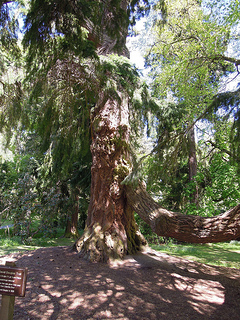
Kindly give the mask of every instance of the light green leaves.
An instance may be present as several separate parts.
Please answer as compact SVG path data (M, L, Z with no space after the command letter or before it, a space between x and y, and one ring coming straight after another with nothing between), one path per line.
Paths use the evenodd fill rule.
M208 16L204 14L202 9L196 0L187 1L183 0L175 1L167 1L168 14L165 24L156 24L155 29L155 42L148 54L148 61L152 69L152 75L154 79L154 92L161 97L167 97L171 91L178 101L185 102L186 108L196 116L202 112L211 99L213 94L216 93L219 77L228 67L226 62L221 58L227 46L229 37L229 31L227 27L223 26L219 26L216 22L210 21Z

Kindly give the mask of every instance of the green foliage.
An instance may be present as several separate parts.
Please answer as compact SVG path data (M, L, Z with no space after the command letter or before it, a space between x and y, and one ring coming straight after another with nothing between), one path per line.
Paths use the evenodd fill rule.
M97 115L100 105L108 100L121 104L125 100L130 108L131 124L136 136L147 125L147 134L154 133L157 141L153 154L145 162L148 166L145 172L152 191L159 194L158 200L172 209L209 216L235 204L239 196L239 183L235 163L239 156L239 131L238 89L235 93L217 94L219 82L222 76L233 71L233 65L237 61L225 57L224 53L231 38L230 28L237 20L237 2L232 2L230 25L226 25L224 16L221 23L201 7L199 1L168 1L168 6L162 0L155 6L160 18L155 25L155 43L148 53L148 62L151 66L153 79L152 88L156 97L166 101L158 103L149 96L147 85L142 83L136 70L127 59L116 54L97 56L98 48L107 49L104 53L125 53L125 38L131 14L137 7L137 15L141 15L148 7L148 1L130 1L128 10L122 6L128 3L118 0L99 1L35 0L28 4L26 19L24 41L26 56L23 75L14 73L21 52L17 44L17 20L11 16L8 5L4 1L0 6L1 49L0 68L0 129L5 130L6 140L10 143L13 131L16 141L20 142L14 151L22 155L12 163L3 163L1 169L1 211L5 219L14 219L15 231L25 242L36 232L49 236L53 236L57 226L70 218L73 207L73 195L77 193L83 214L80 223L83 227L89 196L91 156L90 149L92 125L97 126ZM200 160L199 171L194 181L189 182L187 159L188 154L187 133L192 126L199 118L206 118L214 124L214 140L208 143L217 144L218 150L229 155L225 160L218 154L207 156L209 162L205 165ZM201 210L189 202L197 185L199 191ZM142 232L147 236L151 231L139 221ZM220 121L225 117L227 130L223 131ZM230 153L229 136L232 142L233 157ZM229 124L233 114L234 118L231 128ZM127 174L119 171L115 174Z
M231 156L231 160L239 164L240 144L240 129L239 94L239 89L220 93L215 96L209 108L209 112L206 114L206 118L213 122L215 131L215 139L217 146L220 150L228 150L227 154ZM230 143L228 146L228 141Z
M211 13L212 19L216 20L219 24L223 25L227 24L227 25L231 26L232 31L234 30L233 27L237 26L237 25L239 21L239 1L237 0L228 1L222 0L213 0L215 1L210 0L205 2L204 5L207 10L212 12Z
M145 222L135 213L135 219L138 226L139 230L149 244L152 245L154 244L157 245L169 242L172 240L165 237L162 237L155 234L151 229L149 225Z
M30 2L30 7L27 13L25 25L26 30L24 38L24 46L29 47L30 53L29 58L29 62L33 62L34 58L38 57L38 59L47 52L52 51L53 59L57 59L61 54L69 51L73 52L77 55L90 56L94 55L94 48L87 39L85 30L82 27L86 19L92 18L93 13L96 9L97 3L96 1L88 1L82 0L76 5L70 1L46 1L35 0ZM58 41L54 41L57 37Z
M133 96L134 90L138 87L139 77L137 70L133 68L129 60L123 56L113 55L106 56L108 57L100 56L100 62L98 72L100 83L100 87L106 86L106 88L112 88L116 87L116 89L126 91L130 97Z
M167 8L167 19L156 18L154 40L148 54L147 61L151 68L152 83L153 92L159 97L165 99L168 108L172 109L174 104L185 112L180 115L178 126L173 129L178 137L180 128L188 130L188 126L200 119L206 118L214 122L233 119L232 126L233 134L227 139L232 141L232 147L235 158L239 150L239 97L238 90L218 93L219 85L224 83L228 75L235 71L239 62L234 51L231 57L226 51L229 45L238 53L238 36L228 21L227 15L231 21L231 12L235 11L236 16L238 4L234 1L230 4L220 0L216 6L211 2L202 4L194 0L189 2L182 1L169 1ZM167 116L156 115L165 127L168 120ZM221 14L224 19L219 18L219 11L221 7ZM211 6L211 10L206 9Z
M14 163L9 161L2 163L1 168L1 182L0 186L1 192L0 204L1 216L1 225L6 220L15 225L11 234L20 236L23 242L29 242L31 238L41 235L45 237L52 237L56 236L57 226L65 227L69 215L74 205L71 198L70 194L64 190L59 180L58 184L51 178L52 174L51 169L51 157L46 157L44 162L41 164L33 158L26 156L22 158L16 158ZM78 174L83 187L83 181L81 181L81 174L84 174L84 181L86 187L89 187L89 167L81 170L77 169L74 175ZM84 190L81 194L80 203L81 212L85 215L88 190ZM76 184L72 180L71 185L69 181L67 188L76 188ZM83 227L83 216L81 216L81 227ZM88 176L85 175L88 171Z
M105 4L95 1L79 1L76 7L68 1L61 2L43 1L31 1L26 20L26 31L24 39L24 45L27 50L27 74L18 99L20 105L8 104L6 100L2 100L6 106L1 115L2 127L9 128L14 132L18 126L19 131L24 130L27 139L33 135L37 137L38 143L33 151L36 166L35 175L26 170L22 177L18 176L14 189L11 206L15 221L15 231L25 239L29 237L33 232L32 224L39 219L39 231L45 229L45 233L51 231L54 219L61 220L68 219L71 214L73 203L71 196L75 189L79 191L81 208L85 214L89 195L91 157L90 153L91 131L90 120L99 96L103 91L106 99L122 99L118 94L123 93L123 98L134 93L134 87L138 85L137 71L132 68L127 59L117 56L104 57L96 58L95 51L97 43L92 43L97 39L98 32L102 32L98 25L99 19L103 19L98 9L106 10ZM111 7L116 18L113 22L115 27L104 25L104 30L110 35L119 31L120 24L123 19L127 22L126 15L117 15L122 9L119 1L111 1ZM60 190L66 184L67 193ZM89 39L89 34L95 37L94 41ZM85 222L82 218L81 225ZM9 142L11 137L9 133Z
M0 81L0 132L2 132L4 128L6 129L6 125L10 125L16 128L20 117L20 102L22 94L20 79L20 74L19 70L21 65L21 50L18 41L18 22L16 17L20 10L20 3L18 6L18 2L3 1L0 5ZM11 139L10 130L6 130L5 134L9 134L7 141Z
M96 57L95 50L99 40L102 41L102 32L110 37L122 38L122 33L128 22L128 15L138 3L134 0L131 4L131 10L127 13L121 5L121 0L102 2L81 0L75 5L69 1L40 1L36 0L31 2L27 12L25 28L24 43L27 54L26 64L27 70L27 75L16 99L17 103L10 103L2 98L2 103L6 106L1 114L1 128L7 128L9 134L8 143L12 137L9 129L29 130L29 134L35 134L38 138L40 152L51 153L53 164L51 169L54 175L61 175L61 180L68 179L72 172L74 163L89 161L91 134L90 120L95 109L96 103L100 95L104 92L104 99L115 99L119 101L130 96L130 102L135 106L133 99L135 89L140 87L137 72L133 69L128 60L120 56ZM15 83L4 96L13 96ZM110 20L103 17L99 12L103 12L109 16ZM111 15L107 14L111 11Z
M150 157L146 163L146 167L150 170L146 172L146 176L148 176L150 193L151 192L157 196L157 200L163 207L167 207L171 210L180 211L187 214L206 216L210 217L221 213L238 204L240 196L240 181L238 171L238 167L228 159L225 158L223 153L215 151L211 158L206 162L199 162L197 175L194 177L194 181L189 182L188 171L188 165L180 162L174 175L172 172L171 175L161 175L158 165L160 167L158 157ZM191 197L197 186L198 193L198 203L197 205L191 202Z
M24 38L25 47L28 47L30 51L29 57L29 61L34 62L34 57L39 59L51 46L52 55L55 60L61 57L61 53L71 52L80 57L96 57L96 51L99 46L107 47L109 40L113 44L112 38L114 40L114 44L111 50L116 53L121 53L125 44L125 39L130 21L130 15L132 19L136 6L139 10L141 6L140 1L130 1L123 4L121 0L109 0L105 1L89 0L91 1L81 0L77 1L76 3L68 0L60 1L35 0L30 2L30 7L27 13L25 26L26 30ZM144 0L144 4L149 2Z
M130 16L130 24L133 25L137 22L135 21L145 16L149 13L150 8L150 4L151 5L149 0L137 1L139 0L131 0L130 3L129 13L133 13Z
M19 12L21 5L21 1L12 1L12 3L9 1L1 1L0 6L0 38L1 46L0 50L1 54L0 65L0 76L6 68L8 63L14 58L19 58L20 50L18 46L17 40L18 36L17 34L18 30L18 22L17 18L13 12Z
M230 162L225 160L222 156L222 154L216 154L211 161L211 165L209 171L212 182L211 185L206 188L206 197L212 200L213 204L217 207L222 207L223 210L227 210L229 208L235 206L239 202L240 194L240 181L236 166L232 165Z
M155 125L156 145L151 155L145 162L145 175L149 189L163 206L176 211L180 210L185 213L211 216L221 212L238 203L239 199L239 182L237 168L239 161L239 96L238 91L217 93L221 79L234 71L234 64L238 65L238 60L227 56L225 52L229 43L233 39L238 43L232 32L231 25L226 23L226 17L233 8L227 9L226 2L219 4L226 6L220 20L213 13L218 11L212 5L212 12L206 9L206 2L202 5L197 1L168 1L164 14L155 15L154 37L147 55L147 63L151 70L152 90L156 97L162 99L162 103L157 105L156 109L152 110L156 118ZM198 173L190 183L188 166L189 148L187 136L190 128L195 124L202 126L198 121L201 119L207 119L212 136L203 138L204 144L200 141L197 147ZM199 202L197 205L192 203L191 196L198 189ZM162 2L155 7L161 14ZM232 5L236 8L237 3L233 1Z
M221 72L228 68L227 63L221 60L220 58L226 49L226 46L229 40L229 31L227 27L223 26L219 26L216 22L210 21L208 16L203 13L198 1L168 1L167 17L166 24L156 23L155 32L155 37L156 41L149 51L148 60L152 70L154 80L153 83L154 92L159 96L166 98L172 92L174 96L180 101L185 103L185 111L187 111L189 120L203 111L215 92Z

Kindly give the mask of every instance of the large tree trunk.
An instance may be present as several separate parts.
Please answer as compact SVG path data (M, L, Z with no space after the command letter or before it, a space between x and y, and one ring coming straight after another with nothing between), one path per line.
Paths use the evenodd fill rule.
M159 204L154 201L146 191L143 184L139 184L137 188L134 188L130 185L125 186L128 203L139 215L144 221L150 225L153 232L161 236L171 237L181 241L192 243L206 243L227 241L236 239L240 237L240 204L226 212L217 216L209 218L197 216L185 215L178 213L172 212L162 208Z
M124 96L123 92L118 92L120 99L111 98L100 92L96 106L92 115L92 142L91 147L92 157L91 180L91 194L87 220L85 230L83 235L75 244L76 249L80 252L80 255L91 261L105 261L112 257L117 258L122 257L126 254L135 252L140 249L142 238L138 232L134 217L134 212L132 208L128 206L121 181L129 174L131 168L128 151L130 131L128 101L128 97ZM125 45L128 28L127 20L122 21L121 29L118 36L108 36L111 24L114 30L117 19L126 11L130 0L122 0L120 7L116 6L113 11L108 11L114 8L106 1L103 8L101 34L97 34L98 29L96 30L89 21L86 21L86 26L89 31L89 36L96 45L99 54L107 56L114 53L125 56L129 55L128 51Z
M137 228L134 217L134 211L127 204L121 183L124 178L129 174L130 166L128 150L129 139L128 106L127 100L123 97L120 104L109 98L106 103L103 93L96 106L97 114L93 115L92 128L92 143L91 147L92 157L91 180L91 195L86 226L83 236L76 242L75 246L80 255L91 261L107 261L110 257L117 258L122 257L126 254L136 252L140 247L141 240L138 234Z

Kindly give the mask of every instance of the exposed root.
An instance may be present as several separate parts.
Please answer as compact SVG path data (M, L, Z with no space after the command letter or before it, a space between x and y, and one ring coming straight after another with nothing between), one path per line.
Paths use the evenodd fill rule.
M87 228L84 233L82 237L75 242L75 247L80 256L92 262L107 262L110 258L115 259L122 259L125 254L127 250L126 239L124 239L115 230L110 233L110 231L104 231L99 224L95 224L91 229L91 230Z

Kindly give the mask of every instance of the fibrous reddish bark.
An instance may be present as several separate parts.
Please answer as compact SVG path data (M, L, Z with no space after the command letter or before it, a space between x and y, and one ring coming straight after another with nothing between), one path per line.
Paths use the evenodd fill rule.
M97 102L91 117L92 135L91 151L92 155L91 182L91 193L86 226L83 236L74 244L80 255L92 261L105 261L112 257L117 258L122 257L126 254L135 252L139 250L143 239L137 229L134 217L134 211L127 203L122 182L124 178L128 175L131 168L128 151L130 131L129 119L128 96L124 94L124 90L118 89L118 99L116 96L112 98L100 91ZM110 26L114 27L119 14L127 13L127 9L129 4L129 0L121 0L113 12L109 10L108 0L104 3L101 27L101 34L95 33L98 31L88 22L86 26L93 41L96 45L98 54L105 55L116 54L128 57L129 53L126 47L126 39L128 31L128 26L127 19L120 27L118 37L109 35ZM110 71L108 76L111 76Z
M80 255L91 261L105 261L112 257L115 258L123 257L126 253L136 252L140 247L140 239L134 217L134 211L128 206L121 181L128 175L130 167L129 162L128 145L129 141L128 106L126 99L122 98L120 103L109 98L105 101L104 94L99 99L98 104L95 109L97 112L93 114L92 127L92 142L91 147L92 157L91 180L91 195L86 226L83 236L76 242L75 246Z
M171 237L181 241L192 243L206 243L227 241L236 239L240 237L240 204L224 213L210 218L198 216L185 215L167 210L163 208L156 202L155 202L147 192L143 184L141 183L135 188L131 185L126 185L125 187L128 203L139 215L145 222L149 224L154 232L160 236Z

